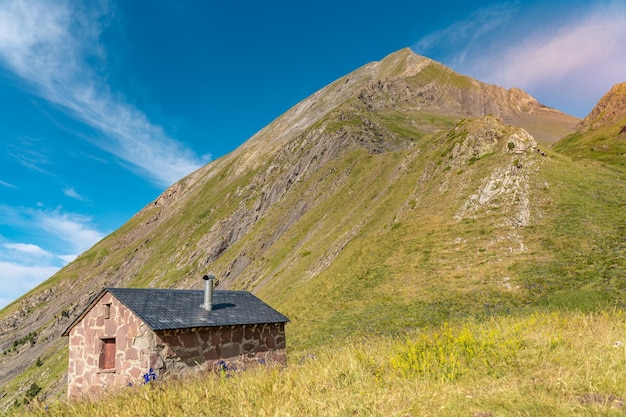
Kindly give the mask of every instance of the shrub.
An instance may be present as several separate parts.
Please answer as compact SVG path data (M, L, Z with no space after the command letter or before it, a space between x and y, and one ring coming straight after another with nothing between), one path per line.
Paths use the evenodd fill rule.
M40 392L42 388L35 382L34 381L26 392L26 399L31 400L36 397L36 395Z

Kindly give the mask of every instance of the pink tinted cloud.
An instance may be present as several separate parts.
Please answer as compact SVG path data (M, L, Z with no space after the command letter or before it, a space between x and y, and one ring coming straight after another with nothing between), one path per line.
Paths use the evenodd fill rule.
M613 3L608 5L596 6L570 14L570 19L541 24L534 28L529 28L528 35L510 39L496 46L485 47L486 52L458 69L482 80L508 88L517 87L528 91L543 103L583 118L614 84L626 81L626 4Z
M506 87L515 86L523 88L532 88L538 85L560 79L570 74L588 70L590 76L601 76L598 71L613 77L619 76L626 77L626 7L612 6L607 9L597 11L585 17L567 22L552 33L546 32L532 33L520 42L509 46L506 50L474 64L476 68L488 79Z

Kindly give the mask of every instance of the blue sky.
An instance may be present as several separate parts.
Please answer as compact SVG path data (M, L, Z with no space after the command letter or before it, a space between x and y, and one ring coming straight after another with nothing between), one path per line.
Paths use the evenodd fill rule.
M156 1L0 0L0 308L26 292L117 228L179 178L233 150L297 102L350 71L404 47L441 62L462 73L500 86L523 88L545 104L582 118L612 85L626 80L626 6L623 1L401 1L372 2L336 0L311 2L275 1L270 2Z

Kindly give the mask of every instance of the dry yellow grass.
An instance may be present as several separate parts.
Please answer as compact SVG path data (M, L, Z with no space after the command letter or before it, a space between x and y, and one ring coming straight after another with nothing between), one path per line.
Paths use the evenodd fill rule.
M151 385L129 388L107 397L70 403L34 404L19 412L19 416L91 416L330 416L357 415L406 416L490 416L531 415L554 416L587 415L623 415L626 411L626 314L621 309L596 313L533 313L525 316L493 318L482 322L472 320L419 331L402 338L359 339L338 347L325 347L315 352L293 352L287 368L259 368L243 372L231 371L220 374L202 374L185 380L155 383ZM428 366L419 361L409 360L410 354L421 354ZM455 360L458 373L447 373Z

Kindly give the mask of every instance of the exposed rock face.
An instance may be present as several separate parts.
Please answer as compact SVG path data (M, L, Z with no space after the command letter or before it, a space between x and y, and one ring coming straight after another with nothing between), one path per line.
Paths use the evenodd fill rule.
M626 82L613 86L609 92L602 97L592 111L584 118L579 127L580 131L599 128L607 125L611 125L626 117Z
M523 127L543 141L550 143L574 131L578 119L543 105L525 92L516 88L506 90L498 86L482 83L469 77L463 76L436 62L422 60L400 75L392 78L380 79L367 85L357 93L358 99L365 103L371 111L379 112L398 110L437 114L456 118L479 117L491 114L498 116L505 124ZM436 130L437 126L420 125L423 130L430 131Z
M455 161L455 167L466 165L468 156L477 159L492 153L506 153L511 154L511 165L507 167L500 167L492 171L489 177L485 178L477 193L470 195L461 207L455 216L459 221L465 218L474 218L492 210L503 211L507 213L505 226L521 227L530 224L530 211L529 188L530 169L536 162L529 154L534 152L537 147L537 143L531 135L523 129L519 128L515 129L505 126L494 116L490 116L461 124L455 128L455 132L464 134L465 138L453 148L451 161Z
M451 161L460 161L459 166L466 163L468 159L475 158L480 158L487 154L495 152L522 152L536 147L537 144L534 138L523 129L520 128L516 129L511 133L511 129L504 126L500 120L494 116L488 116L483 118L472 120L466 123L462 123L456 126L453 130L454 133L464 135L464 140L456 144L452 150Z
M368 64L330 84L296 105L279 118L256 134L239 149L244 156L237 168L237 173L259 166L271 154L350 99L355 97L366 105L372 111L421 112L454 118L477 117L493 114L502 118L505 124L523 127L537 139L551 143L575 131L579 119L543 105L522 90L514 88L507 90L497 86L483 83L458 73L428 58L420 56L405 48L386 57L381 61ZM425 132L432 132L442 126L415 121L416 127Z

